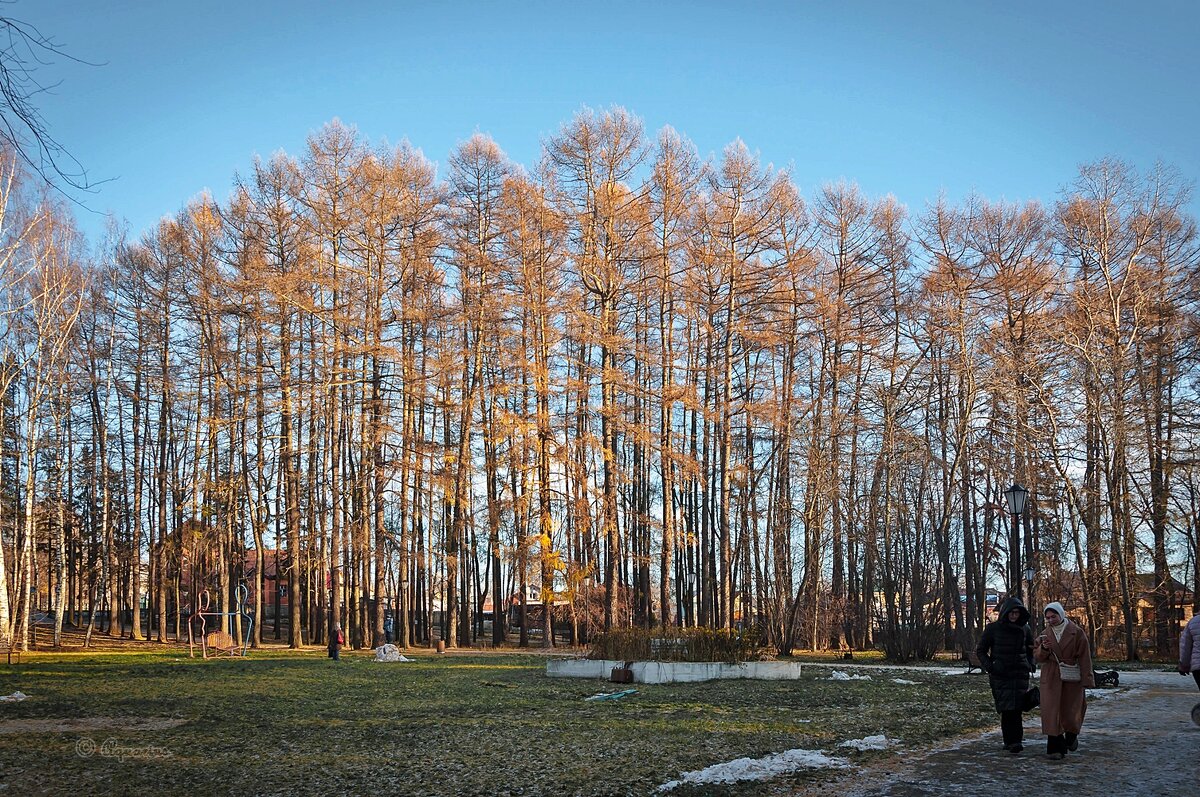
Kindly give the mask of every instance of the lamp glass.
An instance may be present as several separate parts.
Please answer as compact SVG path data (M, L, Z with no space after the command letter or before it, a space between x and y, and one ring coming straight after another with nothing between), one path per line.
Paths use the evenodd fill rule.
M1009 512L1014 515L1019 515L1023 513L1025 509L1028 496L1028 490L1019 484L1014 483L1004 494L1007 500Z

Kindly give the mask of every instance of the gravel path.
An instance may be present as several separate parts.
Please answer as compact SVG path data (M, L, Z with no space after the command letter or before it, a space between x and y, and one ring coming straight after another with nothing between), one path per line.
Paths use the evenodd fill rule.
M1064 761L1049 761L1045 755L1045 741L1037 714L1027 716L1025 726L1025 751L1015 758L1002 750L998 722L996 729L954 742L950 747L904 752L898 757L821 786L821 794L837 793L849 797L941 797L945 795L994 795L1034 793L1039 791L1083 797L1191 797L1200 793L1200 728L1190 720L1191 709L1200 699L1193 680L1173 673L1121 672L1121 690L1090 701L1077 752L1070 753Z

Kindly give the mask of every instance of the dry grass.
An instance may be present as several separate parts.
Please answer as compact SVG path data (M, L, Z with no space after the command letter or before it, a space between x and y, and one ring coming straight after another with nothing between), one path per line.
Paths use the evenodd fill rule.
M985 679L946 676L939 671L872 671L873 681L829 681L830 668L812 667L796 682L723 681L698 684L636 685L637 694L618 701L585 702L587 696L614 688L605 682L544 677L544 657L501 653L438 656L418 651L412 664L377 664L361 653L334 664L320 650L255 652L247 659L190 660L185 653L130 651L93 654L31 654L17 667L0 669L0 695L22 690L30 699L0 705L0 722L34 722L20 732L0 735L0 773L13 794L135 793L225 793L284 794L334 792L441 795L482 794L641 795L687 771L744 756L755 757L794 748L834 750L841 741L883 733L908 745L921 744L994 722ZM704 788L705 794L765 794L768 784ZM809 782L820 773L791 776L791 782ZM94 724L71 728L67 719L91 720ZM892 676L918 682L912 685L892 683ZM173 728L144 722L177 721ZM862 753L867 760L891 753Z

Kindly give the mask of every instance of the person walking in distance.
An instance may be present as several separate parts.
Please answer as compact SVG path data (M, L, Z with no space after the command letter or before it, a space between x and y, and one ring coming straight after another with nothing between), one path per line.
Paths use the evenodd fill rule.
M1033 636L1028 623L1030 614L1019 598L1010 596L1000 606L997 620L986 625L976 650L983 669L988 673L996 710L1000 715L1004 749L1012 755L1019 755L1023 748L1022 708L1034 665L1032 652Z
M1051 602L1045 606L1044 614L1046 630L1036 639L1034 657L1042 666L1040 683L1042 732L1047 736L1047 756L1053 760L1062 760L1069 751L1078 750L1078 738L1086 712L1086 688L1095 686L1089 640L1083 629L1068 619L1061 603Z
M1200 610L1192 617L1180 635L1180 649L1179 672L1185 675L1191 673L1200 689Z
M328 653L328 657L338 662L340 650L345 641L340 625L335 625L329 637Z

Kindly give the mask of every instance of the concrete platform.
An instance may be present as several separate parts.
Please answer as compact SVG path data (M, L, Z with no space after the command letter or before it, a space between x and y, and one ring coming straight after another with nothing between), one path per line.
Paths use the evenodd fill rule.
M657 684L681 682L698 682L720 679L792 680L801 677L801 662L764 661L730 664L718 662L678 662L638 661L632 663L633 683ZM547 661L546 671L547 677L567 677L609 679L612 669L624 667L626 662L618 660L564 659Z

